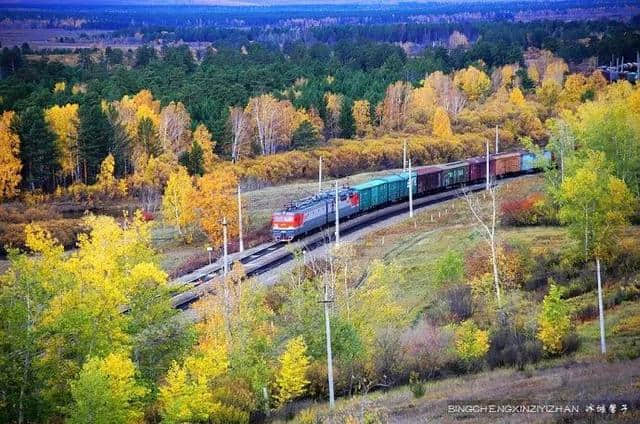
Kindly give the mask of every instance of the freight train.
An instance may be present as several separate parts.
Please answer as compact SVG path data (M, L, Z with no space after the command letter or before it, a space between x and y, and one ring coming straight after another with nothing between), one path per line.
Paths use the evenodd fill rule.
M418 197L452 189L466 185L479 183L486 180L486 155L444 164L419 167L412 171L410 176L407 172L380 177L352 187L343 187L338 190L338 212L340 221L347 220L355 216L386 205L406 200L409 196L409 178L412 185L412 196ZM272 234L274 241L291 241L299 236L335 222L335 190L328 190L292 203L272 214ZM514 152L507 152L490 155L489 164L489 174L491 178L501 178L519 174L535 172L537 165L536 154L523 150ZM546 151L542 153L546 160L551 160L551 153Z

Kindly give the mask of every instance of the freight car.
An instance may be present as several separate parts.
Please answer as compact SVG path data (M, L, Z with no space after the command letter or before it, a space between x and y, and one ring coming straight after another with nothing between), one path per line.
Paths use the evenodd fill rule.
M406 200L409 195L409 182L410 176L413 196L418 197L463 186L480 182L486 180L487 160L484 156L444 164L420 167L410 174L405 172L382 177L351 187L339 188L339 216L341 220L390 204ZM300 235L305 234L329 224L335 222L335 191L329 190L291 204L282 210L274 212L272 218L272 233L275 241L290 241ZM521 173L535 172L537 166L535 154L523 150L515 152L508 152L491 155L489 159L489 175L493 178L500 178ZM551 154L544 151L544 158L551 161Z

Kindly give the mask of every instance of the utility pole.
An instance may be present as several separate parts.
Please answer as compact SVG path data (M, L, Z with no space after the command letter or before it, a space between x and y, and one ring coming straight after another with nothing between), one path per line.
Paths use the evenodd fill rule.
M495 133L495 153L496 155L499 151L499 140L498 127L496 124Z
M403 147L403 172L405 172L407 167L407 142L408 141L404 140Z
M412 173L411 160L409 157L408 164L408 169L409 177L408 181L409 189L409 217L413 219L413 180Z
M223 274L226 279L226 277L228 273L228 262L227 253L228 255L227 246L227 226L228 224L226 218L227 217L223 217L222 226L223 224Z
M600 262L599 257L596 258L597 274L598 302L599 306L599 317L600 335L601 353L606 354L605 328L604 321L603 299L601 279Z
M333 373L332 360L331 337L331 333L329 317L329 304L333 301L328 298L328 287L325 280L324 291L324 298L320 301L324 306L325 323L326 339L327 361L328 380L329 392L329 405L332 410L335 403L334 394Z
M319 160L319 164L318 183L318 192L319 194L322 190L322 157L320 157Z
M340 238L339 231L339 200L338 183L336 179L335 186L335 240L336 246L339 242L339 236Z
M489 146L489 142L487 138L486 143L486 184L485 189L489 191L490 181L490 159Z
M239 222L238 220L239 232L239 252L244 252L243 233L242 210L242 206L241 193L240 185L238 185L238 216Z

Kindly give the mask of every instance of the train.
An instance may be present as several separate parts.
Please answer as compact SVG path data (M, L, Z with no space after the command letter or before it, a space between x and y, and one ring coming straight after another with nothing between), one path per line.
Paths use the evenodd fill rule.
M409 179L412 186L412 196L419 197L486 181L487 163L486 155L448 163L418 167L412 170L411 175L407 172L383 176L357 185L338 188L338 215L341 222L375 209L391 204L407 200L409 196ZM277 242L286 242L335 222L336 195L334 190L327 190L291 203L282 209L273 212L271 224L273 240ZM502 178L520 174L537 172L538 162L534 153L524 150L509 152L501 152L489 156L489 174L491 178ZM545 151L541 154L548 161L552 160L551 152Z

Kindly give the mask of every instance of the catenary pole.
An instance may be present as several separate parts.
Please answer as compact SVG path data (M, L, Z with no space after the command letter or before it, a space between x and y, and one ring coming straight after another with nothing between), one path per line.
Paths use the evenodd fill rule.
M336 179L335 186L335 243L338 244L340 236L339 231L339 198L338 183Z
M599 308L599 317L600 335L601 353L604 354L606 353L605 326L604 320L603 299L601 279L600 261L599 257L596 258L597 274L598 302Z
M326 340L327 362L328 381L329 391L329 405L332 410L335 404L334 393L333 373L332 360L331 335L331 332L329 316L329 305L332 301L328 298L328 287L325 281L324 292L324 297L322 301L324 307L325 323Z
M486 184L485 189L489 191L490 181L490 159L489 146L489 142L487 138L486 143Z
M404 140L403 147L403 172L406 171L407 165L407 142L408 141Z
M238 217L239 239L239 252L243 252L244 250L243 233L242 210L242 205L241 192L240 185L238 185Z
M223 224L223 273L224 277L226 277L228 273L228 260L227 256L228 252L227 247L227 222L226 217L223 217L222 226Z
M499 138L498 127L496 124L495 131L495 153L497 154L499 151Z
M409 217L413 219L413 180L412 173L411 158L409 158L408 161L408 169L409 177L408 181L409 189Z
M319 163L318 182L318 192L319 194L322 190L322 157L320 157L319 159Z

